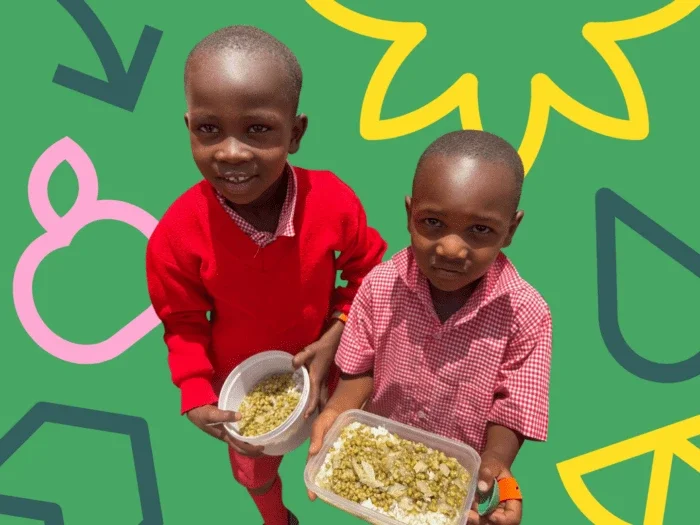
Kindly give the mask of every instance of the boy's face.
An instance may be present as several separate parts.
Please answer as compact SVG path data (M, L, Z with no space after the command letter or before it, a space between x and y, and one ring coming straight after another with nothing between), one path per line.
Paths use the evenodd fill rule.
M411 237L411 243L419 268L436 289L447 292L454 292L462 289L473 283L484 275L503 247L508 246L523 216L523 211L516 212L514 204L516 187L514 174L507 165L467 157L434 155L425 159L416 175L416 180L412 198L407 198L408 227Z
M297 151L307 125L307 118L303 115L297 116L293 101L288 97L284 64L274 59L267 59L263 55L229 51L202 54L193 61L187 79L187 111L185 121L189 130L193 157L203 176L231 202L241 205L256 202L282 175L289 154Z

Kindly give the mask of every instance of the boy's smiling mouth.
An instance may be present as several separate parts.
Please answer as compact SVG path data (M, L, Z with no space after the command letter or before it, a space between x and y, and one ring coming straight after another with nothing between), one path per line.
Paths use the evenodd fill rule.
M219 177L226 181L231 183L235 183L239 184L247 182L255 176L249 175L227 175Z
M231 195L245 195L250 191L258 176L236 172L231 172L227 173L221 173L216 177L217 183L221 190Z

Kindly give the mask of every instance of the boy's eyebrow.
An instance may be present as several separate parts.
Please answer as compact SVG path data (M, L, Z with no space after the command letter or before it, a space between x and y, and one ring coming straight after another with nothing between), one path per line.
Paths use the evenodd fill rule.
M479 221L492 222L502 222L502 218L498 215L478 214L470 215L472 214L469 215L474 219Z
M502 222L502 218L497 215L492 215L480 213L473 214L471 213L467 213L471 219L479 221L490 222ZM448 214L443 209L433 206L429 206L424 208L419 207L417 211L422 214L431 214L440 216L444 216Z
M418 211L421 213L426 213L438 215L445 215L445 212L441 209L433 206L423 207L418 206Z
M280 121L280 116L275 112L262 109L252 109L252 110L238 114L235 118L243 118L251 120L257 119L275 121ZM206 120L220 120L220 117L211 112L200 112L194 111L190 113L193 119Z
M273 120L277 121L281 118L278 112L269 110L263 109L254 108L248 112L245 112L240 115L242 118L246 118L253 119L258 118L266 120Z
M193 119L208 120L218 120L218 117L214 114L212 113L198 112L195 111L190 114Z

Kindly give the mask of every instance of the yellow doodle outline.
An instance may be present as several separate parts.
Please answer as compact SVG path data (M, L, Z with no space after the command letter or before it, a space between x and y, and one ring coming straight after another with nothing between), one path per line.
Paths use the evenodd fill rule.
M686 17L700 5L700 0L674 0L655 11L632 19L610 22L589 22L583 26L582 35L600 55L610 68L622 91L628 114L628 119L616 118L591 109L568 95L545 73L536 73L531 80L531 101L526 129L519 149L527 174L538 156L547 128L550 108L577 124L591 131L614 138L629 140L644 140L649 134L649 117L643 89L633 67L617 42L646 36L664 29ZM478 99L478 78L472 73L465 73L443 93L422 107L400 116L387 119L381 119L381 111L389 86L404 61L427 35L427 28L421 22L403 22L383 20L360 14L340 4L335 0L305 0L309 6L329 21L347 30L372 38L391 41L391 45L379 62L367 86L360 114L360 135L367 140L381 140L395 138L415 132L433 124L458 108L463 129L482 129Z
M582 476L648 453L654 452L643 525L661 525L663 521L671 472L672 460L674 455L700 473L700 450L687 440L700 434L700 415L649 432L585 454L559 463L557 467L562 482L571 499L583 514L594 524L607 525L630 525L607 510L597 501L586 486Z

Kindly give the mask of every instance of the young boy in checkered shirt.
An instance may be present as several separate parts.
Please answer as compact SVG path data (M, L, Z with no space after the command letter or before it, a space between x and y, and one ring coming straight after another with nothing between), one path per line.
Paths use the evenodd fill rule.
M525 169L518 154L506 141L487 132L467 130L448 133L431 144L420 158L413 183L412 198L405 198L411 245L369 272L355 297L335 360L342 373L340 384L313 427L309 455L316 455L329 428L341 412L358 408L469 444L481 454L482 464L479 476L479 492L488 492L497 478L504 500L494 512L481 517L473 510L468 523L510 525L520 524L522 509L520 491L509 469L525 439L543 441L547 438L551 337L551 319L548 306L536 290L521 278L501 249L509 245L524 215L518 208Z

